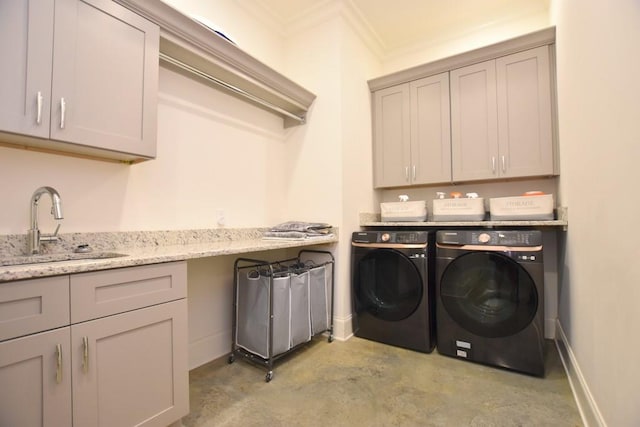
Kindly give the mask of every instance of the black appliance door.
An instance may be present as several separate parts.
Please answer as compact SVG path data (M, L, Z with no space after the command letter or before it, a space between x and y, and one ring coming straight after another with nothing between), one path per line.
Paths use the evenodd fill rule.
M455 258L444 271L440 280L440 301L451 318L459 325L468 331L479 336L493 338L509 336L517 333L529 325L535 316L539 302L535 284L528 272L514 260L500 253L488 252L470 252Z
M359 259L356 266L354 280L354 288L355 308L358 313L367 312L377 318L388 321L400 321L407 318L413 314L421 302L424 290L423 280L419 270L412 260L398 250L393 249L379 248L371 251Z

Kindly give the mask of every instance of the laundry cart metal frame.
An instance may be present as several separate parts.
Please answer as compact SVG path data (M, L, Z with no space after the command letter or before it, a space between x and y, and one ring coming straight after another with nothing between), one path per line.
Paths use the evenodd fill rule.
M299 252L297 257L273 262L247 258L237 258L234 264L234 293L232 331L232 348L227 362L233 363L237 356L267 369L266 382L272 381L274 363L279 359L295 351L308 343L317 335L328 333L328 343L333 342L333 327L335 260L332 252L306 249ZM279 351L274 349L274 320L277 314L274 312L275 302L274 278L284 277L288 274L302 274L320 267L324 267L324 287L326 299L327 315L326 328L314 331L312 321L311 290L308 291L310 336L302 342L296 342L285 350ZM266 316L268 321L267 331L266 354L245 348L238 343L239 303L239 285L241 272L256 270L259 275L264 274L268 277L267 298L263 298L267 304ZM327 260L319 262L311 258L315 254ZM330 266L331 271L329 279L327 270ZM307 289L311 285L307 283ZM291 287L289 296L291 299ZM291 310L290 299L288 301ZM263 310L265 307L257 307Z

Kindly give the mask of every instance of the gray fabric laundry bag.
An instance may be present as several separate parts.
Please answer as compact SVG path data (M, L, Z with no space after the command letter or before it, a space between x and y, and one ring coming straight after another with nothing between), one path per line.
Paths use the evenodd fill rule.
M313 335L329 330L329 306L328 302L330 297L330 283L326 265L317 267L311 268L309 271L310 309L312 335Z
M237 294L236 345L265 359L290 350L291 335L290 330L290 279L289 275L273 277L273 348L270 356L269 351L269 300L270 278L267 274L261 273L256 270L252 270L248 272L242 272L238 275Z
M309 299L309 272L305 271L299 274L295 273L290 274L291 279L290 283L291 289L291 347L309 341L311 337L310 304Z

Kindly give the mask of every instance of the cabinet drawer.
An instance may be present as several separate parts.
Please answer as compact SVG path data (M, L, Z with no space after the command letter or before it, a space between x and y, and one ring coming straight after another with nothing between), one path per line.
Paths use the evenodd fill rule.
M71 298L71 322L76 323L124 312L186 297L187 289L186 261L170 263L149 265L72 275L70 280Z
M0 341L67 325L70 323L69 302L69 276L64 276L47 278L0 283Z

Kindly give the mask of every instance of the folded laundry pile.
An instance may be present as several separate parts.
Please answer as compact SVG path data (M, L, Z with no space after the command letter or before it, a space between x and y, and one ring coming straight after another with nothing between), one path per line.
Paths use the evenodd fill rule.
M332 228L330 224L322 223L316 223L296 221L290 221L279 224L264 232L262 237L265 239L275 239L298 240L330 236L332 235Z

